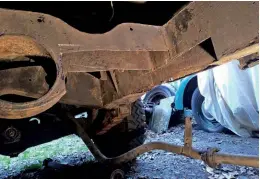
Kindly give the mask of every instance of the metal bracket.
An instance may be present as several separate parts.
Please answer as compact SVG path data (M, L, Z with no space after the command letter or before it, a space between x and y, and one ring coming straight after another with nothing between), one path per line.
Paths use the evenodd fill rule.
M217 164L214 158L215 153L219 151L219 149L215 148L210 148L212 149L208 149L208 151L202 154L201 157L201 158L206 164L212 168L214 168L218 166L220 164Z

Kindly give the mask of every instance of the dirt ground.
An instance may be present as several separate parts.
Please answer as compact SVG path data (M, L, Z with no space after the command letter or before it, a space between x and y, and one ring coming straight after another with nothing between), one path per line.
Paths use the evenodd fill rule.
M213 178L220 179L229 178L250 179L255 179L259 178L259 169L250 167L227 165L223 165L216 169L209 168L201 161L192 159L185 157L162 151L152 151L139 156L134 162L121 166L101 166L100 164L93 162L88 163L84 162L85 153L77 154L83 156L66 156L64 160L71 161L73 162L64 162L68 165L75 165L73 166L65 166L58 169L49 168L45 168L35 171L26 171L16 176L10 176L7 178L49 178L78 178L110 178L110 173L113 169L120 168L125 172L126 178L133 179L176 179L183 178L190 179L188 178L213 179ZM220 148L223 153L243 154L248 155L258 155L259 145L258 139L254 138L241 138L235 135L215 133L207 133L203 131L194 129L193 132L193 148L206 149L210 147L215 147ZM168 143L183 145L184 125L180 125L170 129L165 133L159 135L149 131L147 133L147 138L146 142L155 141L159 141L170 142ZM80 158L81 162L75 162L75 158Z

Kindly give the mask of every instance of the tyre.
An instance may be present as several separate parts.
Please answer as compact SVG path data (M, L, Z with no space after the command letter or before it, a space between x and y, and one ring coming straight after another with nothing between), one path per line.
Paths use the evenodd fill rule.
M204 105L204 98L200 93L199 89L197 87L194 92L193 92L191 104L192 110L193 115L197 124L199 125L199 127L205 131L210 132L222 132L226 129L224 127L213 118L213 116L204 110L203 103Z
M143 100L144 104L158 105L160 104L160 100L171 97L171 96L175 96L175 92L174 88L169 85L168 86L162 85L160 85L153 88L153 89L146 93L146 94ZM152 112L148 113L146 113L146 122L149 126L149 128L153 130L155 132L160 131L159 129L160 127L152 121L152 117L155 109L154 106ZM174 118L173 123L170 119L170 122L172 125L177 122L176 121Z
M122 123L119 124L114 127L104 134L99 136L94 137L94 141L102 153L108 157L114 157L122 154L130 150L143 144L145 140L145 136L146 126L145 120L146 120L144 111L143 106L143 104L139 98L135 103L132 104L132 111L131 115L125 118Z
M153 88L153 89L146 93L146 94L143 100L144 103L152 103L159 104L161 99L167 98L175 95L175 91L172 87L168 86L160 85Z

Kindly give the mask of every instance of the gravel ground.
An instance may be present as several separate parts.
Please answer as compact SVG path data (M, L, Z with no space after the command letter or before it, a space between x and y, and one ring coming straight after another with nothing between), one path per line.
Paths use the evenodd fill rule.
M9 178L66 178L109 178L109 174L113 169L120 168L126 172L126 178L139 179L160 179L191 178L212 179L210 178L222 179L226 178L253 179L259 178L259 169L250 167L244 167L229 165L223 165L216 169L209 168L201 160L196 160L166 152L157 150L146 153L140 156L133 163L122 166L110 166L110 169L106 166L100 166L100 164L92 162L89 163L89 154L87 150L77 152L72 154L53 156L49 158L72 166L68 166L58 169L43 168L42 170L24 171L19 170L20 174L16 173L14 167L11 173L9 172ZM258 139L254 138L241 138L234 135L215 133L209 133L199 130L193 130L193 147L195 148L204 150L210 147L215 147L220 148L223 153L243 154L250 155L258 155L259 143ZM165 133L160 135L147 131L147 138L146 142L155 141L162 141L174 144L183 145L184 125L179 125L179 126L172 128ZM1 164L0 167L0 178L8 175L2 173L11 170L1 170ZM74 160L79 158L81 162Z
M259 169L250 167L243 167L231 165L223 165L216 169L209 168L201 161L192 159L182 156L162 151L151 151L140 156L131 167L131 171L127 174L128 178L151 179L168 179L187 178L185 179L194 178L209 179L213 178L222 179L226 178L253 179L259 178ZM209 133L199 130L193 130L193 147L199 149L205 150L210 147L217 147L224 153L252 155L258 155L259 145L258 139L252 138L241 138L235 135L231 135L218 133ZM149 132L146 142L155 141L162 141L174 144L183 145L184 125L180 125L171 129L166 133L160 135Z

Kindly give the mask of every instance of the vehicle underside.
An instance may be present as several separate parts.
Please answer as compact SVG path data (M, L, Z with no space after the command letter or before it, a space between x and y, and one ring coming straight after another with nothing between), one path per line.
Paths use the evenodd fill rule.
M148 150L157 149L167 150L206 161L210 166L222 162L254 166L258 163L258 158L250 157L239 157L228 160L226 155L220 155L218 159L216 151L210 151L204 155L191 148L191 128L187 118L187 141L184 148L171 148L166 144L158 143L147 145L142 149L142 143L146 126L144 112L140 98L144 93L162 82L173 81L184 77L225 63L238 58L242 69L258 64L259 38L259 6L258 2L114 2L104 2L64 3L30 2L24 3L1 3L0 8L0 128L0 154L15 155L29 147L72 133L76 133L81 137L95 157L102 161L107 159L103 154L109 157L122 156L108 162L119 163L133 158ZM109 145L118 145L117 151L108 148ZM208 159L214 155L216 159L214 163ZM124 153L130 150L131 154L126 157Z

